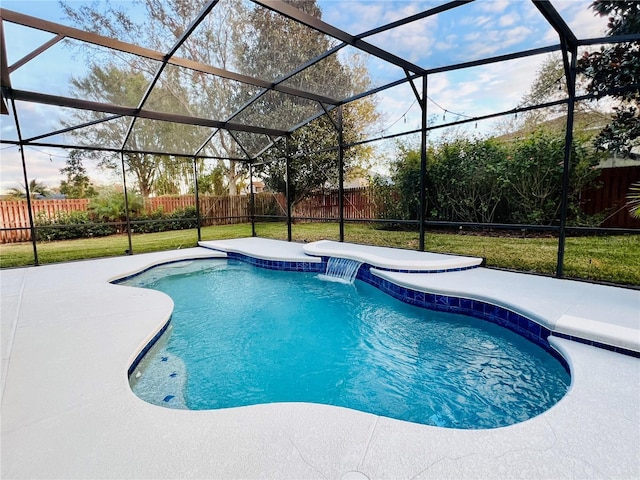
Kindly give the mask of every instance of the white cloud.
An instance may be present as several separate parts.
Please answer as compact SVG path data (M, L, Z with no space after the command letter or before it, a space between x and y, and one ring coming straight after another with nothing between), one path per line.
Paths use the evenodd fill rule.
M590 38L604 36L607 26L607 17L602 17L595 15L594 11L589 7L592 2L588 1L554 0L553 4L578 38Z
M359 34L381 25L384 24L385 6L383 2L370 3L368 4L357 1L325 1L320 3L323 13L323 20L351 34Z
M412 62L418 62L422 59L428 58L431 54L431 50L437 39L437 19L432 16L426 19L410 23L368 38L367 40L376 45L395 54L403 57Z
M428 96L439 105L439 107L430 101L428 105L429 121L438 124L443 123L443 113L447 123L462 118L455 115L456 113L471 116L483 115L511 109L516 107L534 79L537 70L544 57L538 56L453 72L431 75L428 79ZM403 114L415 98L409 86L406 85L380 93L380 109L387 112L387 116L385 126L399 120L387 133L406 131L416 128L420 125L420 110L415 104L406 116L406 124L402 118ZM486 121L486 125L481 124L478 133L492 126ZM474 124L470 123L467 128L475 133ZM440 107L447 110L446 115Z
M458 26L469 27L473 28L482 27L486 28L491 26L494 22L494 16L484 15L477 16L473 15L463 17L457 18L455 24Z
M478 6L482 11L494 13L500 13L507 9L512 2L505 0L486 0L478 2Z
M543 37L543 40L547 45L552 44L557 44L560 42L558 33L554 30L553 29L549 29Z
M385 22L383 23L390 23L413 15L417 13L421 10L419 3L415 2L402 2L400 8L396 7L388 9L385 14L384 18Z
M64 166L64 160L54 156L61 153L55 149L40 149L36 150L30 147L25 147L24 151L27 168L28 177L30 181L34 179L50 187L58 186L60 182L61 176L59 169ZM13 148L8 148L0 152L2 157L0 181L0 192L4 193L13 188L23 188L24 183L23 176L21 155L17 147Z
M510 13L512 14L507 14L500 17L498 23L501 27L505 27L510 26L515 24L520 20L520 16L519 15L515 13Z

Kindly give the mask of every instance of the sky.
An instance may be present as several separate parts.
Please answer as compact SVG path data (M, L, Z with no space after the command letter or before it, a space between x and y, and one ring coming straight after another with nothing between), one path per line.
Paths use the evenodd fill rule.
M469 4L380 34L365 37L365 41L427 69L534 48L558 44L558 37L530 0L477 0ZM512 109L519 105L546 56L542 55L490 65L428 76L428 107L430 125ZM398 1L318 0L325 21L355 36L401 18L426 10L444 2L440 0ZM71 57L60 58L59 50L51 49L12 74L13 87L66 96L69 76L82 74L84 66L79 59ZM376 96L378 108L383 116L372 137L411 130L420 127L420 111L410 85L404 84ZM606 20L595 16L589 8L590 0L553 0L554 6L580 39L605 36ZM36 179L52 187L57 186L62 178L59 169L65 166L65 152L60 149L25 147L29 179ZM9 65L50 39L51 35L4 23ZM28 137L59 128L60 109L26 104L20 111L23 137ZM60 23L69 24L56 0L2 0L1 7ZM17 147L0 144L0 191L5 191L22 183L21 160ZM404 77L403 70L365 54L372 86L379 86ZM16 138L15 129L10 118L3 116L0 120L1 138ZM468 125L472 133L487 134L493 129L494 121ZM105 173L97 171L88 166L104 183L114 180ZM353 49L348 48L341 51L341 58L347 59ZM128 7L130 2L111 1ZM72 5L79 5L81 0L71 0Z

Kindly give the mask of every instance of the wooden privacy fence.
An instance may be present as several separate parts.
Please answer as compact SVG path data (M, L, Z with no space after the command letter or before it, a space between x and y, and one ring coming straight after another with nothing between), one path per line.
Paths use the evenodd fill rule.
M640 167L603 169L598 181L603 187L587 189L583 192L581 202L586 213L593 214L604 212L610 216L603 222L602 227L640 228L640 220L631 218L624 206L629 186L632 182L640 179ZM203 226L249 222L250 218L249 196L200 196L200 213ZM31 240L26 200L0 201L0 243L22 242ZM323 220L338 219L340 214L338 192L332 191L308 196L295 205L292 213L294 217ZM372 189L368 188L346 189L344 195L344 218L349 219L372 219L379 218ZM54 200L32 200L34 218L55 219L58 212L87 211L89 203L87 199L58 199ZM180 196L154 197L145 200L145 210L150 213L161 209L166 216L177 210L195 206L194 195ZM255 215L267 215L286 216L286 200L284 194L264 192L255 195Z
M319 219L336 219L340 217L339 199L339 195L337 191L329 191L331 192L315 194L305 198L296 205L293 212L293 216L297 217ZM372 189L368 188L344 189L344 218L349 219L372 219L377 218L377 210L375 206Z
M250 199L248 195L238 196L199 196L200 214L203 226L250 222ZM31 239L27 206L26 200L0 201L0 243L24 242ZM292 214L297 217L306 217L322 219L337 218L339 214L338 195L336 191L325 194L314 194L299 202ZM59 213L68 213L74 211L88 211L89 199L46 199L32 201L32 210L35 218L55 220ZM345 218L372 218L375 212L371 194L367 188L345 190ZM195 206L195 197L191 195L154 197L145 199L145 211L149 213L161 210L166 216L178 210ZM264 192L255 195L255 215L263 215L286 216L286 200L284 194Z
M640 166L604 168L595 182L595 186L585 190L582 194L581 202L584 212L591 215L603 213L607 216L600 226L611 228L640 228L640 220L630 216L626 207L627 200L626 198L631 184L640 181Z
M0 230L0 243L8 243L25 241L29 241L31 237L29 218L26 200L11 200L7 201L0 201ZM34 220L38 217L43 217L49 219L55 219L59 213L67 213L75 211L86 211L89 203L89 199L59 199L37 200L31 200ZM24 230L3 230L15 228Z
M195 206L195 197L190 195L183 196L172 196L152 197L144 200L145 210L150 213L161 209L165 214L169 214L177 210Z

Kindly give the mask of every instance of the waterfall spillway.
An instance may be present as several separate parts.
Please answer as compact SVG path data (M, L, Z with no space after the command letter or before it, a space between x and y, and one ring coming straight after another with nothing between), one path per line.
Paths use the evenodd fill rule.
M351 259L330 257L327 264L326 272L317 277L323 280L333 281L350 284L354 282L358 270L362 263Z

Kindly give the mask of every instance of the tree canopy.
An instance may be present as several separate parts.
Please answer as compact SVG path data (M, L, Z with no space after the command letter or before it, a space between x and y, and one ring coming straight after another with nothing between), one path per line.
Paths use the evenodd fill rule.
M176 55L203 64L271 82L284 82L295 88L301 88L300 82L311 85L310 89L339 89L343 92L354 92L369 84L366 70L361 59L345 62L334 54L291 78L286 76L317 56L323 54L336 45L336 41L259 5L232 0L217 4L185 41ZM317 102L210 74L167 64L145 104L145 109L288 130L305 120L322 113L322 108ZM238 185L247 174L247 168L235 160L255 155L275 140L242 132L212 131L203 128L137 119L126 145L150 151L193 154L202 146L202 154L229 159L218 161L215 170L201 172L203 177L217 178L221 171L229 194L237 194ZM62 2L66 15L80 28L166 52L187 28L205 2L182 0L141 0L137 3L147 14L135 18L116 5L109 4L104 10L94 5L83 5L76 8L72 2ZM84 52L89 69L85 76L73 79L74 95L119 105L138 106L160 64L147 58L116 52L105 53L101 49L88 46ZM131 154L124 157L128 171L135 175L139 189L143 195L172 190L171 177L176 172L168 166L176 161L159 155ZM129 129L132 120L118 119L71 132L86 144L119 147L118 143ZM345 133L354 138L359 137L378 117L375 113L375 102L367 100L359 108L362 115L345 123ZM287 1L306 13L319 17L322 13L315 0ZM100 118L100 114L82 111L64 125L84 123ZM120 159L104 153L95 153L101 166L116 167ZM325 133L308 130L301 136L311 143L322 143L314 135L324 138ZM362 148L359 152L362 159L371 154L371 149Z
M44 198L51 196L51 192L47 186L43 183L36 180L38 179L32 179L29 183L28 188L30 199ZM9 197L21 199L25 199L27 196L26 189L24 185L20 185L19 187L15 187L10 189L7 193Z
M640 113L639 109L640 97L640 42L634 41L615 44L601 47L599 51L586 52L579 61L578 66L581 72L588 77L587 91L598 98L609 95L617 100L618 104L614 109L614 115L610 123L602 129L594 144L600 149L629 155L634 147L640 145ZM640 33L640 2L633 0L595 0L590 7L599 15L609 17L607 36Z

